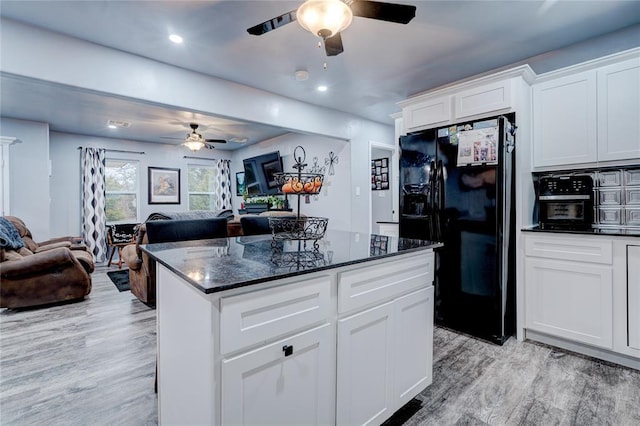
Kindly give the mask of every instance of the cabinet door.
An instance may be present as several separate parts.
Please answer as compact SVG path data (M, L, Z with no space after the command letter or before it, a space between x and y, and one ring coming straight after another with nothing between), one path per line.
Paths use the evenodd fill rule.
M448 122L451 118L451 100L450 96L438 97L440 98L429 99L403 108L403 120L405 128L407 132L425 128L438 123Z
M525 322L527 328L554 336L561 337L595 346L612 349L613 336L612 313L613 294L612 289L612 270L611 266L592 265L578 262L562 261L527 257L525 269L526 278L525 289Z
M533 123L534 141L533 145L534 167L559 166L597 161L596 88L596 74L595 70L540 83L533 88Z
M467 117L478 115L510 108L512 103L511 94L511 80L506 80L489 84L460 92L455 95L455 117L457 121Z
M324 325L233 358L224 360L222 364L222 411L221 425L324 425L332 424L334 420L334 374L335 340L331 337L334 332L330 324ZM290 346L292 351L288 356L284 349Z
M627 313L628 339L628 346L634 349L640 350L640 246L635 246L629 245L627 248Z
M338 321L337 378L337 395L336 424L343 425L379 424L394 413L395 408L392 404L392 379L391 364L392 346L394 341L392 321L393 303L389 302Z
M432 382L433 336L433 316L434 302L433 298L434 288L431 286L397 299L394 303L394 357L393 377L394 381L394 397L397 407L404 405Z
M633 59L599 69L597 75L598 97L598 161L615 160L624 160L640 158L640 58Z

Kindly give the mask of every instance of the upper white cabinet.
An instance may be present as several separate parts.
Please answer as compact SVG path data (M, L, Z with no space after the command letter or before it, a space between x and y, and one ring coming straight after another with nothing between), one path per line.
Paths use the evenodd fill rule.
M561 70L556 78L546 75L533 88L533 168L555 168L574 165L592 165L597 162L616 161L628 161L640 158L640 58L637 52L623 54L618 63L611 58L607 58L603 66L598 67L595 61L586 66L577 66L583 71Z
M449 95L432 99L429 99L419 103L410 105L403 109L403 120L405 124L405 130L410 131L427 127L435 124L448 122L451 118L451 99Z
M403 127L400 132L402 134L430 128L452 124L467 120L473 120L501 113L515 111L519 105L528 101L529 85L533 78L533 73L529 66L525 65L490 75L467 80L422 94L414 96L398 103L402 110ZM526 95L522 91L522 82L526 83Z
M479 115L489 112L510 108L512 106L511 89L511 80L507 79L462 91L454 96L455 104L455 119L458 120L468 117Z
M596 110L596 71L589 71L535 85L533 91L534 166L539 167L592 162L597 161Z
M604 67L597 72L598 120L598 161L615 160L622 160L634 158L640 158L640 57Z

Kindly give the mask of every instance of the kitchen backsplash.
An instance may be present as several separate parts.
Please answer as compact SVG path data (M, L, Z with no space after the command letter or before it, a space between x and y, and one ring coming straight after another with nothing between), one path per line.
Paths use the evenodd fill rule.
M618 168L586 169L547 173L534 173L534 184L537 189L537 181L541 176L580 175L586 174L592 177L594 184L594 226L603 227L640 227L640 168L636 167L630 168Z

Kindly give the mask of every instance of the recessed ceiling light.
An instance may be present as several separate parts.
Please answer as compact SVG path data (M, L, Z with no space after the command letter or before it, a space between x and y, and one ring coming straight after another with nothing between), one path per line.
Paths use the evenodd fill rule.
M172 43L180 44L183 42L183 38L179 35L175 34L171 34L169 37L170 41L174 42Z
M306 70L297 70L294 75L297 81L304 81L308 79L309 77L309 72Z
M321 92L326 92L328 89L329 88L325 85L321 85L317 87L317 90Z
M130 127L131 123L121 120L108 120L107 122L107 126L112 129L117 128L126 128Z

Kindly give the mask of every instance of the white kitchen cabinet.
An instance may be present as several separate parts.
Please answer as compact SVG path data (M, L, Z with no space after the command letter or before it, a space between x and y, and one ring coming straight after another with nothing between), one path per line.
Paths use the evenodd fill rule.
M392 320L393 304L389 302L338 321L337 358L337 392L336 425L347 425L380 424L394 412L392 401L392 361L393 327Z
M597 70L598 157L598 161L621 160L640 158L640 57L604 67Z
M597 235L592 236L560 233L526 232L524 236L523 274L524 278L524 318L526 338L557 346L634 368L640 369L640 244L632 237Z
M334 401L332 387L334 383L331 379L334 370L332 346L335 347L333 336L334 331L329 323L321 326L262 347L222 362L222 393L221 416L223 425L328 425L333 423L333 407Z
M455 104L455 119L458 121L468 117L480 115L501 110L508 109L512 106L511 87L512 79L506 79L461 91L454 96Z
M595 346L611 349L613 337L612 316L612 266L593 265L577 262L535 258L527 258L525 270L526 278L526 328Z
M451 120L451 105L452 101L450 96L444 96L431 99L427 99L418 103L408 105L402 110L403 121L407 132L423 129L435 125L447 122Z
M434 287L429 287L397 299L394 303L394 342L393 347L395 351L394 359L393 390L392 400L398 408L410 401L415 395L432 383L433 339L433 325Z
M638 355L640 355L640 245L627 245L627 284L626 288L627 292L627 345L630 349L638 351Z
M433 287L431 286L339 320L338 325L337 405L336 414L336 424L343 425L379 424L400 408L432 382L433 323Z
M593 162L597 161L596 86L596 74L595 69L537 84L533 88L533 167L540 167L566 165Z

